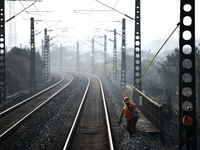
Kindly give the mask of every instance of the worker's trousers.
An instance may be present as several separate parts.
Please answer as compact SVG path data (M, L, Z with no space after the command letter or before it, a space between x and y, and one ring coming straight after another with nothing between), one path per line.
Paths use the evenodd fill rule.
M136 132L136 128L137 118L133 117L132 119L128 120L127 121L127 130L129 133L130 134L135 134Z

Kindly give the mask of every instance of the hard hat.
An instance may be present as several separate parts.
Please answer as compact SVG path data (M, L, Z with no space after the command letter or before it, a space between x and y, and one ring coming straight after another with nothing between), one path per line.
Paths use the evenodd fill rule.
M187 108L187 111L191 111L192 109L191 105L190 107L189 105Z
M124 98L123 102L126 103L130 102L129 101L129 98L128 97L124 97Z

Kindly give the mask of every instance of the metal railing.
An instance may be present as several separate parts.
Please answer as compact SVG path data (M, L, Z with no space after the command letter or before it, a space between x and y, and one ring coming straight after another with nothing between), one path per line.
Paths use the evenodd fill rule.
M138 109L144 114L149 121L151 121L154 126L160 131L161 137L161 141L163 141L163 124L162 109L161 105L157 103L148 97L143 93L136 88L135 92L133 96L133 100L136 104Z

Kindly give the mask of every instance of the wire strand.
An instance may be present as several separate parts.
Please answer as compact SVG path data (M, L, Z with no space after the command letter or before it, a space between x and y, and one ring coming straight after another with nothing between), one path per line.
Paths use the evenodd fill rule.
M113 8L115 8L119 1L120 0L118 0L114 6Z
M162 45L153 58L147 67L144 72L135 86L133 91L129 99L129 102L132 97L136 89L136 88L142 79L148 69L156 57L162 49L167 42L171 37L178 27L179 27L180 23L178 23L174 30L172 32Z

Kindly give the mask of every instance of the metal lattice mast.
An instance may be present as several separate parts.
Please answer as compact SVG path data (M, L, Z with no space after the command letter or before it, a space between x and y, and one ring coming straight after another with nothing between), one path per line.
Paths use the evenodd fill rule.
M94 37L92 40L92 73L96 72L95 71L94 62Z
M49 53L48 55L49 51L49 36L47 34L47 29L45 29L44 44L44 75L45 83L48 83L49 81L49 70L48 66L49 58L48 59Z
M104 36L104 74L103 72L104 78L107 78L107 38L105 34Z
M31 57L30 64L31 65L30 68L31 72L30 70L30 79L31 77L30 82L30 87L31 91L34 91L36 88L36 79L35 64L35 44L34 29L34 18L31 18L31 37L30 35L31 41L30 48L31 52L31 56L29 57Z
M47 54L48 58L47 56L48 60L47 58L48 62L47 60L48 64L47 62L48 66L47 65L48 68L48 72L47 70L48 74L48 82L50 82L51 75L50 72L50 39L48 34L47 36Z
M140 0L136 0L135 7L135 41L134 58L134 85L136 85L140 79L141 75L141 44L140 27ZM139 89L141 89L141 83L140 81L137 87Z
M9 26L8 33L8 41L6 45L7 45L7 49L9 50L14 47L17 46L17 41L16 26L16 22L14 17L13 19L8 22ZM10 18L14 16L15 14L15 2L13 1L9 1L9 16Z
M42 42L42 48L41 46L42 52L42 58L44 61L44 40L40 41Z
M6 95L5 88L5 4L5 0L0 0L0 65L1 63L0 68L0 102L4 102L5 100L5 93Z
M121 58L122 56L121 63L121 87L122 89L126 89L126 45L125 40L126 42L126 34L125 36L126 29L125 24L125 20L123 17L122 24L122 50L121 48L122 52L122 54Z
M116 29L114 29L114 40L113 45L114 43L113 47L114 45L113 52L113 82L116 82L117 80L117 44L116 33Z
M79 42L77 40L77 71L79 71Z
M195 150L197 149L196 132L196 105L195 84L195 0L181 0L180 17L180 27L179 50L179 103L179 149L181 149L188 144L188 145L192 147L187 147L187 149L191 149ZM183 122L183 116L185 116L186 115L187 115L193 118L192 119L193 123L189 125L184 125ZM190 132L189 134L193 137L185 137L185 133L183 132ZM191 111L187 111L187 109L188 105L189 106L193 107ZM186 18L192 20L189 23L184 21Z

